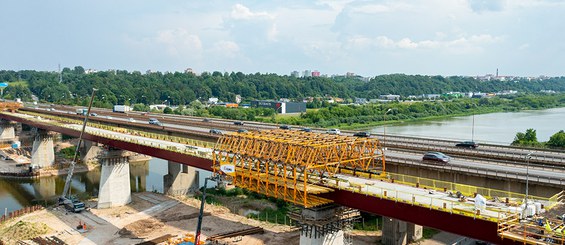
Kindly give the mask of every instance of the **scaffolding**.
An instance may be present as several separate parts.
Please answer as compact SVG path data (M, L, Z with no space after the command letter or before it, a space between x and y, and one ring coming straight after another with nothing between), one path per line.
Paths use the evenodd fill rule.
M0 111L3 111L7 110L13 113L23 106L21 103L15 102L0 102Z
M512 214L498 220L498 235L503 239L508 239L520 242L526 244L557 244L561 245L565 244L565 205L562 200L565 200L565 192L562 191L554 196L558 203L544 212L523 218L521 213Z
M358 210L340 206L336 206L331 204L308 209L296 209L288 212L287 214L290 219L294 221L294 224L300 228L302 236L317 239L339 231L344 231L344 242L351 244L351 240L346 233L347 230L351 230L353 223L359 220L361 216Z
M222 166L229 166L234 171L225 177L236 186L244 188L272 197L278 198L307 208L327 204L332 201L315 195L331 192L331 188L323 186L327 178L334 176L340 168L344 167L366 171L385 171L384 154L378 140L373 138L364 138L285 130L271 130L229 134L221 136L215 146L213 153L213 169L216 174L223 174Z

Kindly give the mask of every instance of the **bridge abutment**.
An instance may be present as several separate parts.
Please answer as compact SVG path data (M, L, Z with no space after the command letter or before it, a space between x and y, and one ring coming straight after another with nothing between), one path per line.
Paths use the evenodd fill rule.
M172 161L168 161L168 174L163 177L164 183L164 193L171 195L186 195L190 193L194 193L199 187L199 173L201 172L192 167Z
M33 144L31 158L31 166L34 168L40 168L52 166L55 162L54 147L53 141L53 137L47 130L38 129Z
M423 230L422 226L392 218L387 217L383 217L382 239L381 243L385 245L405 245L422 238Z
M100 182L98 200L98 208L108 208L125 205L131 202L130 168L129 167L128 157L123 156L123 150L108 150L107 155L102 158Z

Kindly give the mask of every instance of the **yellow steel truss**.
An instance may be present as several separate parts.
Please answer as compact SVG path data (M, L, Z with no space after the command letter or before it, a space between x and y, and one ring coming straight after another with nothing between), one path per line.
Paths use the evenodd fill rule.
M385 166L384 155L377 139L369 138L364 138L285 130L272 130L270 131L258 131L223 135L216 144L213 153L214 171L219 173L221 165L231 165L235 171L229 178L237 186L273 197L280 198L293 203L307 207L322 205L331 201L314 195L330 192L330 188L319 185L325 178L333 176L340 167L345 167L364 170L379 170L384 172Z

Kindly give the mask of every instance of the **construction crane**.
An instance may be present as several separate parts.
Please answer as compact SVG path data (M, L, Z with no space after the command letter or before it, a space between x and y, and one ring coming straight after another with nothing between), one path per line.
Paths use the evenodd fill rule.
M77 160L79 150L83 140L83 134L84 134L90 113L95 93L98 90L95 88L93 88L87 112L84 117L84 119L81 132L80 132L78 144L76 146L74 155L69 168L63 192L59 199L59 205L64 205L67 210L74 212L80 212L85 209L85 204L76 198L68 196L74 170Z

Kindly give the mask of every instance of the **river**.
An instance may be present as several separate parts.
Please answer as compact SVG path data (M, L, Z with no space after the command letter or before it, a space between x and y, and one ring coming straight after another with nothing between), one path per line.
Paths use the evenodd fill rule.
M513 141L517 132L524 132L531 127L536 130L538 141L548 141L551 136L561 130L565 130L565 108L554 108L545 110L514 112L484 114L474 115L474 137L473 134L473 116L454 117L445 119L395 124L386 126L386 133L398 135L426 137L459 140L473 140L480 143L509 144ZM385 126L378 126L369 131L376 133L383 133Z
M483 114L474 116L474 141L486 143L511 144L517 132L524 132L529 128L537 129L538 141L547 141L551 135L565 128L565 108L556 108L547 110ZM9 212L34 203L44 203L46 198L52 198L61 193L64 185L65 176L60 176L30 180L0 179L0 211L1 215L5 210ZM446 119L406 123L400 123L386 126L386 133L403 135L441 138L459 140L468 140L472 139L473 116L465 116ZM130 175L132 191L150 191L163 192L163 176L167 174L167 161L160 159L154 158L149 161L130 164ZM92 171L88 173L78 173L73 176L72 193L78 193L86 192L93 195L97 194L100 175L100 171ZM380 133L384 132L384 126L372 128L371 132ZM201 187L204 179L208 173L200 176Z

